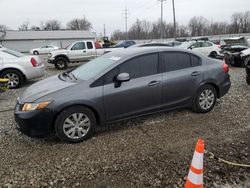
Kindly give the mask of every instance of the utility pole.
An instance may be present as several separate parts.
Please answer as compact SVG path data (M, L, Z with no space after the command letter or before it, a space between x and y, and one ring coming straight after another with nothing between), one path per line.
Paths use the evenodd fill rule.
M161 36L160 37L162 40L163 36L163 2L167 0L157 0L161 2L161 19L160 30L160 34Z
M106 35L106 31L105 24L104 25L104 30L103 34L104 36L103 37L107 36Z
M173 14L174 28L174 39L176 39L176 23L175 10L175 5L174 0L172 0L173 10Z
M128 37L127 36L127 26L128 14L128 10L126 6L124 10L125 26L125 39L126 41Z

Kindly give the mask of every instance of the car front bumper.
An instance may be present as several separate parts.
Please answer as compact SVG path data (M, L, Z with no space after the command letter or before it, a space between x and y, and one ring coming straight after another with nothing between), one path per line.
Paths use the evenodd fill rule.
M41 110L25 111L21 111L22 105L17 103L14 114L16 123L17 123L17 128L23 133L28 136L32 137L43 138L49 136L53 131L52 126L53 128L53 121L54 113L50 111L52 110L46 109Z

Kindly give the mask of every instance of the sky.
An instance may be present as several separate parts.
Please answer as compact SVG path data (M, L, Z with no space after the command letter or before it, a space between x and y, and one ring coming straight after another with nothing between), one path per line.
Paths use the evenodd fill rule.
M126 6L128 10L128 28L135 22L137 18L141 20L145 19L149 21L154 21L160 18L160 4L159 0L0 0L0 24L4 24L11 29L18 29L19 26L25 22L29 22L29 26L40 26L40 23L53 19L59 20L64 28L68 22L74 18L83 18L84 16L92 23L94 32L95 30L97 34L103 33L104 23L105 25L107 35L110 35L114 30L119 29L124 32L125 30L124 10ZM190 18L194 16L203 16L210 21L230 21L231 15L236 12L242 12L250 10L250 0L175 0L176 16L176 21L181 24L187 24ZM168 23L173 22L172 0L165 0L163 7L163 20Z

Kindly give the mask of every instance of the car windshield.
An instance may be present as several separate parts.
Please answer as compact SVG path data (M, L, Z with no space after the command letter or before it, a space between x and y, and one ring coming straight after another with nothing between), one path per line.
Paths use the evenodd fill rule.
M25 56L25 55L19 52L9 49L6 49L2 50L2 51L10 55L17 57L21 57Z
M191 42L184 42L180 45L175 47L182 48L186 49L187 48L195 42L193 41Z
M100 57L93 60L88 62L88 63L82 65L76 69L72 71L75 77L83 80L87 80L91 78L93 78L99 74L114 63L115 61L114 59L110 58L109 58Z

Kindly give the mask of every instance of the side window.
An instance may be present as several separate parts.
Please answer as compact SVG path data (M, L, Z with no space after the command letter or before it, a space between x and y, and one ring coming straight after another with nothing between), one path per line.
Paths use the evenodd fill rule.
M161 54L161 61L164 65L165 69L164 67L165 72L168 72L183 69L191 67L190 57L188 53L174 52L166 52Z
M202 47L209 47L213 45L207 42L203 42L202 45Z
M87 42L87 49L93 49L93 45L92 42Z
M129 73L131 79L133 79L137 78L151 75L159 73L158 72L158 54L146 54L148 55L144 55L133 58L123 63L119 66L119 73Z
M201 61L200 58L194 55L190 54L192 67L201 65Z
M105 75L104 76L104 84L110 84L114 82L117 75L118 75L118 71L119 72L117 67L111 70Z
M201 43L199 42L197 42L193 44L190 46L194 46L194 48L200 48L201 47Z
M85 49L85 43L83 42L79 42L75 44L71 49L72 50L80 50Z

